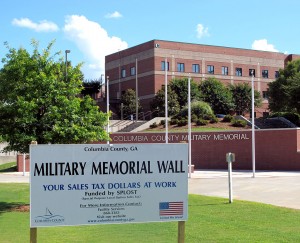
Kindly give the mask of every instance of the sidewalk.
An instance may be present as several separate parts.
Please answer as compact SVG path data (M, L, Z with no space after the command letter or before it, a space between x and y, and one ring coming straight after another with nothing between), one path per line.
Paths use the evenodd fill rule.
M253 171L233 171L232 176L232 186L233 204L235 199L258 202L296 209L300 209L300 172L279 172L259 171L255 172L255 178L253 178ZM228 171L195 171L189 180L189 194L197 194L227 198L229 199Z
M300 172L279 172L259 171L255 172L255 178L253 178L253 171L233 171L232 176L233 200L242 200L258 202L296 209L300 209ZM188 190L189 194L196 194L220 197L229 198L228 175L228 171L198 170L191 174L191 178L189 178L189 186ZM0 173L0 183L29 183L29 173L25 173L25 177L22 172L17 172L15 173Z
M23 172L9 172L7 173L0 173L0 183L29 183L29 172L25 172L25 174L23 177Z

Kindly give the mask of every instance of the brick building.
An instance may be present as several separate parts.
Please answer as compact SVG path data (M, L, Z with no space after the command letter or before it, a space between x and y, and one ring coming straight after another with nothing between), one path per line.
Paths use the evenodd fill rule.
M263 111L267 111L268 107L267 90L268 84L276 79L279 69L284 68L287 62L300 57L300 56L291 54L287 55L283 53L261 51L196 44L185 43L160 40L154 40L126 49L105 57L105 76L109 76L109 90L110 104L115 104L119 102L122 93L129 88L137 90L137 95L145 112L150 109L149 104L157 92L165 82L165 68L168 69L167 77L168 81L174 78L188 77L190 75L194 81L200 82L209 77L214 77L226 84L235 84L243 82L247 82L251 84L252 77L251 73L253 72L255 90L259 91L263 98L263 106L256 110L257 115L261 116ZM167 60L167 67L165 67L165 60Z

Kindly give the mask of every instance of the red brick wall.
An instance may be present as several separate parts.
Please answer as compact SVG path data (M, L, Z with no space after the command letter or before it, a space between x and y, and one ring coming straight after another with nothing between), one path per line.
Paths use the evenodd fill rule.
M23 159L23 154L18 154L17 157L17 171L19 172L23 172L23 167L24 169L23 164L24 166ZM28 172L30 171L30 163L29 156L27 155L25 155L25 171Z
M192 158L192 164L194 164L196 169L227 169L225 157L226 153L231 152L236 154L236 162L234 165L234 169L248 170L252 170L252 134L250 129L246 131L230 131L216 132L192 133ZM297 145L299 149L300 130L294 129L274 129L270 130L256 130L255 134L256 146L256 170L300 170L300 154L297 150ZM164 143L164 133L116 133L111 135L112 143ZM186 133L169 133L169 142L175 142L186 141ZM226 136L230 137L226 141Z
M233 165L233 169L246 170L252 170L252 135L251 130L241 131L204 132L192 132L192 163L196 169L227 169L227 165L225 157L228 152L236 153L236 161ZM257 170L271 170L300 171L300 129L272 129L268 130L256 130L255 135L256 147L256 159L255 166ZM123 143L165 143L165 133L115 133L111 134L112 144ZM187 137L187 133L169 133L169 143L177 143L183 141L188 142ZM18 155L18 171L23 171L22 155ZM29 171L29 161L26 162L26 171Z

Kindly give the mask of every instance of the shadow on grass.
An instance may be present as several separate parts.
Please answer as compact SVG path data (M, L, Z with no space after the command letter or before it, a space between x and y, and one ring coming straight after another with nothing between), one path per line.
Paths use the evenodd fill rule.
M231 203L225 202L222 202L218 203L213 203L199 204L188 204L188 206L195 207L211 206L219 206L224 205L228 205Z
M16 172L17 170L17 166L12 166L12 167L1 169L0 168L0 173L11 172Z
M4 202L0 202L0 214L7 212L15 211L24 212L28 211L29 205L27 204L15 202L11 203Z

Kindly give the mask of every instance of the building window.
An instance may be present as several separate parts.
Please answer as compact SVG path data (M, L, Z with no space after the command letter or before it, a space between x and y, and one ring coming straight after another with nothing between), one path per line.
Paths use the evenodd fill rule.
M199 64L192 64L192 72L195 73L200 73L200 68Z
M180 72L184 72L184 63L177 63L177 71Z
M135 67L131 67L130 70L130 75L133 76L136 74L136 68Z
M262 77L264 78L268 78L268 70L262 70Z
M252 77L252 74L255 78L255 69L249 69L249 76Z
M279 71L275 71L275 78L279 78Z
M214 66L212 65L208 65L207 68L207 72L210 74L214 74Z
M228 67L226 66L222 66L222 75L228 75Z
M236 68L236 76L242 76L242 68Z
M263 99L268 99L268 92L267 91L263 91L263 93L262 91Z
M123 68L121 71L121 77L124 78L126 77L126 70Z
M165 63L166 65L166 62L165 61L161 61L161 70L164 71L166 70ZM169 71L169 62L167 62L167 66L167 71Z

